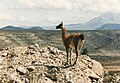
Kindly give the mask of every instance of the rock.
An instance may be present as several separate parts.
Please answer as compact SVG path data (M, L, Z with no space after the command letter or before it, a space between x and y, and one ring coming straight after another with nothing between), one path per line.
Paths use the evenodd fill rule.
M30 51L30 55L32 55L36 53L35 51Z
M11 49L12 48L8 47L6 48L4 49L7 50Z
M93 60L88 56L84 55L78 58L77 64L74 66L65 66L64 64L66 61L66 53L65 51L61 51L56 48L48 46L48 47L39 48L38 45L38 44L27 47L28 46L21 47L17 47L6 50L0 51L0 66L1 66L0 71L0 83L1 81L4 83L42 83L91 83L91 80L95 82L96 82L102 78L103 74L102 75L103 70L102 65L98 62ZM72 61L73 63L74 61L75 55L73 52ZM7 56L9 57L2 57L1 55ZM4 77L4 81L3 79ZM100 83L102 83L101 81Z
M39 83L52 83L54 82L50 79L46 77L43 77L39 79L38 82Z
M46 53L41 53L41 56L45 58L48 58L49 56L49 54L45 52Z
M14 83L16 81L12 80L9 80L8 83Z
M92 69L93 65L93 63L92 62L88 62L88 68Z
M46 60L49 65L53 64L54 66L55 64L54 60L48 58L47 60Z
M21 74L19 75L27 75L29 73L27 69L24 67L19 67L15 70Z
M2 58L3 57L6 57L8 54L6 51L5 53L1 53Z
M31 46L26 47L29 49L35 50L36 49L35 45L31 45Z
M1 48L0 47L0 51L3 51L5 49Z
M91 62L92 60L89 56L85 55L80 56L83 58L81 59L87 60L85 61Z
M11 65L10 65L7 67L13 69L15 68Z
M0 64L2 64L3 60L2 56L1 58L0 56Z
M45 72L45 76L49 78L54 81L57 81L58 79L56 73L50 73L52 74L46 73Z
M81 61L86 64L89 64L87 63L92 62L92 59L86 55L82 55L81 57L82 57Z
M35 68L34 66L27 66L28 71L32 71L36 69Z
M12 52L8 54L9 59L10 58L17 57L18 55L13 52Z
M54 73L58 71L58 69L56 68L51 68L50 70L49 68L49 73Z
M21 75L19 75L15 72L14 72L10 74L9 81L6 83L29 83L29 82L28 78L25 77Z
M94 73L91 69L86 69L85 71L87 75L91 80L95 80L97 81L101 78L99 76Z
M49 49L50 53L55 55L58 54L59 54L59 50L56 48L48 46L47 48Z
M89 76L90 79L98 81L100 78L100 77L93 72L91 72Z
M117 83L120 83L120 77L117 81Z
M37 61L32 61L31 64L35 64L36 62Z
M40 48L38 44L33 45L37 48Z
M2 66L3 62L3 58L1 56L0 59L0 68L1 70L3 68L3 64Z
M101 64L97 61L96 60L92 60L93 66L92 67L92 71L102 78L104 73L104 69Z
M73 75L72 71L68 71L67 73L66 71L66 79L68 80L72 79Z
M72 80L68 80L67 83L74 83Z
M51 50L50 53L56 55L56 54L55 50Z

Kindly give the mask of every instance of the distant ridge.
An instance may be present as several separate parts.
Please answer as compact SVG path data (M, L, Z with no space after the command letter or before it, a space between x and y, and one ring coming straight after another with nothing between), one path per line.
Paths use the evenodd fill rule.
M120 30L120 24L105 24L100 27L96 29L98 30Z
M27 28L21 27L10 26L6 26L0 29L1 30L45 30L39 26L25 27Z
M65 22L65 28L66 26L67 30L102 30L100 29L105 30L103 29L112 30L119 30L120 20L120 14L117 14L109 12L107 13L105 13L99 16L94 18L87 22L83 23L70 24L66 24ZM33 27L29 26L31 27L28 26L22 27L8 26L1 28L1 30L56 30L56 25L58 24L51 26L42 26L44 27L36 26L31 26Z
M68 29L66 30L95 30L101 27L102 26L107 26L105 25L115 27L119 26L115 24L120 24L120 14L117 14L110 12L106 13L105 13L88 21L88 22L83 23L71 24L66 25L64 26ZM46 27L46 29L50 30L55 29L55 26L50 26ZM115 28L110 28L110 30L113 30L117 28ZM108 25L111 24L113 25ZM107 29L109 29L108 27Z
M6 26L2 28L0 29L2 30L24 30L24 28L12 26Z
M42 27L38 26L34 26L28 29L29 30L44 30Z

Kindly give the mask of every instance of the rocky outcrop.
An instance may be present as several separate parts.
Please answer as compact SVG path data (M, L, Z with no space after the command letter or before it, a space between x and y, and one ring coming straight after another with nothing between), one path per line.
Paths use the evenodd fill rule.
M76 65L74 66L66 66L64 65L66 61L66 52L56 49L58 48L50 47L51 46L40 48L39 45L35 44L36 45L20 47L11 48L7 48L0 50L0 83L39 83L91 83L95 82L102 83L103 77L103 69L102 65L98 62L92 59L86 55L80 55ZM74 52L72 57L74 62L75 55Z

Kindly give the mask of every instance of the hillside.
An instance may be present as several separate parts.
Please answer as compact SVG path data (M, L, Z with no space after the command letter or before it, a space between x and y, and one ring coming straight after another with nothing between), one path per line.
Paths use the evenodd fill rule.
M104 73L102 65L97 61L93 60L87 56L85 55L82 56L78 58L78 61L76 65L74 66L69 65L65 65L66 59L65 51L62 51L56 48L48 46L47 47L39 48L39 46L40 45L36 44L35 45L19 47L3 49L0 50L0 83L87 83L98 82L103 83L103 75ZM74 58L76 57L71 57ZM74 62L74 59L73 60Z
M2 30L24 30L24 28L12 26L6 26L2 28L0 29Z
M38 26L26 27L20 27L10 26L7 26L0 28L0 30L9 30L7 31L12 30L44 30L44 29Z
M120 24L105 24L103 25L96 29L99 30L120 30Z
M61 37L61 31L0 31L0 43L1 41L0 48L2 48L8 46L12 47L24 45L29 45L37 43L42 47L42 46L51 45L49 46L54 46L61 49L62 50L64 50L64 48ZM120 30L112 31L113 30L109 31L99 31L95 30L97 31L68 31L69 34L76 32L83 32L81 33L85 34L86 42L84 48L87 48L89 51L102 49L105 50L120 50L120 42L119 44L120 38Z
M100 27L101 26L105 24L112 23L120 23L120 15L118 14L113 13L109 12L104 14L103 14L95 18L94 18L86 23L86 25L85 23L86 27L91 27L95 29Z
M41 27L37 26L33 26L33 27L26 29L29 30L45 30Z

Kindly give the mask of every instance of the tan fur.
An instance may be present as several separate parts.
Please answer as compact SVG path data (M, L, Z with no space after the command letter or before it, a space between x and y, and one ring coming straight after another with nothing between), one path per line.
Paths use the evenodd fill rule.
M75 48L76 54L76 59L73 65L75 65L77 61L77 59L80 54L81 49L85 41L84 39L84 35L81 35L81 33L76 33L68 35L66 33L66 29L63 25L62 23L55 28L60 29L61 29L62 33L62 40L64 45L66 49L67 57L67 64L68 62L68 58L70 54L70 65L72 60L71 57L73 48ZM62 26L61 27L61 25L62 25ZM80 36L81 36L81 37L80 38Z

